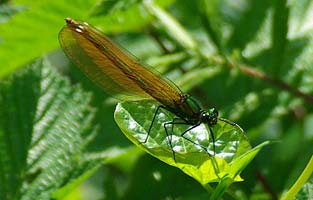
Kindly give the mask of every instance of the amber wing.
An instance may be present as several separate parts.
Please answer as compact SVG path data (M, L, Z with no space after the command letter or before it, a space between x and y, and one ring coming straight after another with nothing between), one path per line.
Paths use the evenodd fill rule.
M172 82L166 78L162 77L160 73L147 66L134 56L116 44L106 36L96 29L86 23L82 23L68 18L66 19L67 25L60 31L59 38L61 46L71 61L79 67L88 77L91 80L96 84L112 95L122 100L126 100L151 99L155 99L165 106L173 108L182 101L183 95L179 88Z

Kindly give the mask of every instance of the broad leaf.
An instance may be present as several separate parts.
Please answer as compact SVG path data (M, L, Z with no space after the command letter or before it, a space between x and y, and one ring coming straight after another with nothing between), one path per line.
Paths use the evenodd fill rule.
M120 128L126 136L134 143L150 154L171 165L179 168L202 184L219 181L225 176L230 177L234 181L240 181L239 173L236 170L232 171L230 167L239 158L251 148L247 138L240 128L226 122L219 120L217 125L212 128L215 136L215 152L214 152L212 139L206 127L202 125L190 131L185 135L189 140L179 136L189 126L175 126L173 132L175 134L167 136L164 128L162 124L167 121L171 121L174 115L166 111L161 112L157 115L151 130L148 140L144 143L148 131L157 105L147 101L140 102L125 102L117 106L115 113L115 119ZM172 142L173 151L172 150L169 145L169 139ZM176 162L173 157L173 152L175 151Z
M88 106L90 99L90 95L85 93L79 88L72 88L67 80L62 79L51 67L47 61L38 60L32 65L5 80L0 81L0 175L0 179L3 184L0 188L0 199L49 199L53 193L62 187L68 188L58 192L57 196L61 196L91 175L100 165L100 161L84 162L83 149L93 136L95 130L89 126L94 113L94 110Z

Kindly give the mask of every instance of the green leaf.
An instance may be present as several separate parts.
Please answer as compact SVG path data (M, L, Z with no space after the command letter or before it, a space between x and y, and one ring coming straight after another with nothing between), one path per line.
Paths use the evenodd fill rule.
M1 24L9 20L15 14L24 10L25 9L21 6L19 6L8 4L3 4L5 3L1 4L0 5L0 24Z
M222 52L222 39L223 34L222 27L222 22L221 15L219 7L221 5L218 0L209 0L211 1L205 0L200 0L202 1L198 1L198 5L199 9L201 12L202 22L206 31L206 32L214 44L218 51Z
M155 4L151 1L146 1L145 0L144 5L148 12L153 16L158 19L162 26L174 40L175 40L181 45L185 48L188 49L194 50L197 46L194 40L184 27L171 15L159 6Z
M52 194L53 198L58 199L59 199L69 194L78 186L84 181L88 178L93 174L94 174L96 170L98 170L101 165L99 161L100 160L93 160L95 161L81 163L79 167L77 167L71 171L70 176L68 179L69 180L66 185L65 185L57 190Z
M97 20L95 21L104 32L109 33L113 33L125 31L136 31L148 25L152 20L152 18L143 7L143 0L120 0L113 3L108 3L110 2L105 0L100 2L91 12L94 14L98 14L98 17L93 19ZM160 0L156 2L159 7L164 8L172 4L175 0Z
M12 7L22 7L23 9L19 12L15 14L13 18L5 23L0 25L0 51L1 63L3 67L0 68L0 77L7 75L11 72L40 56L59 47L58 40L56 39L59 31L65 23L64 20L65 17L80 18L84 18L92 5L94 1L90 0L78 1L69 0L49 1L28 1L21 0L15 1Z
M275 2L274 9L274 18L272 28L273 26L272 35L272 60L271 64L270 71L273 76L278 76L278 72L279 73L283 63L287 42L288 23L289 11L286 0L278 0Z
M188 132L185 136L200 145L196 145L178 135L183 132L189 126L174 126L174 133L171 138L172 144L176 157L176 162L174 161L172 149L169 147L168 142L169 137L167 137L164 129L162 123L173 119L173 114L167 112L163 112L157 115L149 137L146 143L142 143L145 139L155 111L157 106L152 102L144 101L138 102L125 102L117 105L115 113L115 119L118 125L128 139L141 148L150 154L168 164L179 168L184 172L195 179L203 185L212 182L220 181L222 177L228 177L235 181L240 181L239 173L235 170L231 170L232 163L236 162L237 159L242 159L241 155L250 150L250 145L245 135L240 128L232 125L221 120L219 120L217 125L212 128L215 135L215 148L216 146L215 156L209 156L208 153L212 155L214 154L212 141L206 128L202 125ZM208 152L205 152L201 146L207 147Z
M115 1L109 0L103 0L99 2L98 2L94 8L92 9L91 14L91 15L95 16L100 15L106 15L110 13L111 12L115 12L119 10L125 10L129 8L134 2L132 0L128 0L123 2L119 0Z
M100 161L87 162L84 158L83 153L83 149L95 134L95 129L91 128L90 124L94 114L94 110L88 105L90 101L90 94L85 93L79 88L72 88L67 80L63 79L59 74L55 72L46 60L38 60L33 64L15 74L7 79L0 82L0 177L1 183L5 183L0 190L0 199L50 199L51 195L61 187L65 187L68 189L58 192L57 196L61 196L91 175L100 165Z
M4 16L2 20L6 22L0 25L0 50L1 64L6 67L0 67L0 77L5 76L34 59L46 53L54 50L60 46L57 39L58 33L65 24L64 18L68 17L85 21L94 6L95 1L91 0L75 1L71 0L45 1L28 1L20 0L9 6L0 8L0 17L2 12L9 12L8 16ZM94 17L87 21L100 28L105 32L114 32L136 30L146 25L152 20L144 10L139 2L129 4L129 9L122 9L104 16ZM170 5L173 1L161 1L157 4L163 7ZM12 14L13 12L15 17L9 18Z
M313 195L313 177L311 177L311 178L308 182L304 184L299 193L296 195L295 200L303 200L310 199Z
M311 158L308 163L304 170L303 169L302 173L297 180L289 190L283 195L282 200L295 199L296 195L297 197L297 199L302 199L302 197L307 196L313 196L309 194L312 193L312 186L313 176L312 178L313 172L313 156L312 154ZM310 198L306 198L304 199L308 199Z
M224 11L225 15L230 15L227 17L231 17L233 21L233 26L234 30L232 32L228 41L227 47L233 49L237 48L238 49L243 50L250 41L250 40L254 39L255 35L260 32L261 25L266 20L267 12L272 2L268 0L264 0L262 1L241 1L236 5L233 3L229 3L226 8L224 7ZM229 14L228 9L234 12Z

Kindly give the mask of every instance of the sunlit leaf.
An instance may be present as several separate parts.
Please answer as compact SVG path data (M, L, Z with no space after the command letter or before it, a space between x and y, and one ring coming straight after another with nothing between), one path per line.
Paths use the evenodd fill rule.
M163 112L158 114L155 121L149 137L146 143L142 143L145 139L155 111L156 105L151 102L145 101L140 102L126 102L118 105L115 112L115 119L124 134L135 144L157 158L171 165L179 168L187 174L194 178L202 184L219 181L223 177L227 176L231 177L233 181L239 181L242 179L230 170L232 163L251 148L249 143L244 133L240 129L220 120L213 130L215 137L215 153L213 150L213 143L206 128L203 124L184 135L199 145L194 144L183 138L179 135L189 126L174 126L174 135L166 137L165 129L161 123L172 120L173 116L170 112ZM176 153L176 163L173 157L173 153L168 143L171 136L173 149ZM208 148L207 153L201 146Z

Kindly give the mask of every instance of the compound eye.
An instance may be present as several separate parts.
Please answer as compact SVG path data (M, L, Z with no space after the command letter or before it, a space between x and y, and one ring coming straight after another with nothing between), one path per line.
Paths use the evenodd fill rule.
M209 111L211 114L217 117L218 115L218 110L215 108L211 108Z
M217 117L218 115L219 114L217 109L215 108L214 108L213 112Z

